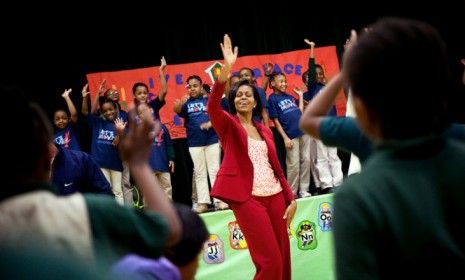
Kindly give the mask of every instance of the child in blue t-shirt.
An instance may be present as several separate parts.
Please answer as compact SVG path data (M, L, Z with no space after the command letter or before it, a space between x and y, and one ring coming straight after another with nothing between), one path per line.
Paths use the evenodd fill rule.
M305 197L310 196L309 190L310 180L310 162L309 137L302 132L299 127L299 122L302 114L303 104L302 98L298 101L302 104L298 107L296 99L292 96L286 93L287 85L286 76L282 73L273 73L270 77L270 86L274 89L274 93L270 94L268 102L269 106L269 116L274 122L277 130L284 140L286 151L286 156L287 178L291 186L295 196Z
M112 190L115 195L116 199L119 203L124 204L122 185L122 176L123 166L118 151L117 146L119 142L116 132L115 121L117 121L117 105L111 100L104 98L100 98L100 107L101 115L89 114L87 115L89 123L92 129L92 133L91 154L100 167L106 178L110 183ZM118 121L124 124L127 120L119 118Z
M174 160L175 156L174 151L173 144L168 130L166 126L161 123L161 130L159 134L155 136L153 141L151 155L149 159L150 166L151 166L163 189L170 199L172 199L172 187L171 182L170 173L174 173L174 167L175 169Z
M165 69L167 65L166 61L163 56L161 59L161 64L159 68L160 82L162 87L159 93L153 100L149 100L149 88L146 83L141 82L137 82L133 84L132 91L134 98L134 103L137 105L142 103L146 103L152 108L153 114L155 119L160 119L160 115L159 112L166 103L165 98L167 94L167 82L166 77L164 73L164 69Z
M320 194L325 194L333 191L333 187L339 186L343 182L342 164L337 153L337 148L326 146L320 139L312 138L310 142L311 158L313 163L315 184ZM310 47L310 52L307 76L303 76L303 79L307 87L308 91L303 94L304 100L310 102L322 90L325 85L326 78L322 66L315 63L314 52L315 43L305 39L305 41ZM329 111L327 115L335 117L337 116L334 104Z
M64 149L81 150L77 139L76 130L74 125L77 123L78 117L77 111L69 95L72 90L71 88L65 90L62 95L66 102L70 113L70 117L67 112L63 110L57 110L54 114L54 125L56 129L54 136L54 142L58 145Z
M208 206L211 202L210 199L207 175L209 176L210 182L213 185L216 179L216 175L218 171L220 163L220 147L218 141L218 137L211 124L206 108L208 97L202 96L202 80L198 75L192 75L186 80L189 97L179 100L175 103L174 110L179 116L184 118L184 123L187 133L187 142L189 150L194 166L194 175L197 192L198 206L196 211L200 213L208 210ZM226 208L226 205L222 205L221 208Z

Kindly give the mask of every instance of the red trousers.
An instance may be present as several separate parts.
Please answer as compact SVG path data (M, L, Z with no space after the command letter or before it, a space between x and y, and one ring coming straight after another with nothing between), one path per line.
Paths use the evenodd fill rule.
M247 243L252 260L256 268L256 273L254 279L258 280L262 279L267 280L291 280L290 247L286 221L283 217L286 207L284 196L281 192L272 196L264 197L253 196L248 201L241 203L230 203L230 206L235 216Z

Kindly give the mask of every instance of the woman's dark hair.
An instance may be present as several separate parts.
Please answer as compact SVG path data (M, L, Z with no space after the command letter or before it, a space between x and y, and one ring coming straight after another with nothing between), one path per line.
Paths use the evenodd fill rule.
M449 124L446 115L446 108L449 74L444 43L436 30L431 26L425 23L412 20L391 18L385 18L372 25L368 32L361 35L353 47L347 53L345 63L349 85L352 89L354 96L359 97L367 107L368 110L379 122L383 139L405 139L440 132ZM402 73L400 78L398 72Z
M242 81L237 82L231 89L228 96L229 106L229 110L231 114L235 115L237 112L235 106L235 100L236 94L240 86L246 85L249 86L252 90L254 98L257 103L257 104L253 110L253 116L255 116L260 117L262 112L262 106L260 96L256 87L255 86L250 84L249 81L245 80L240 80Z

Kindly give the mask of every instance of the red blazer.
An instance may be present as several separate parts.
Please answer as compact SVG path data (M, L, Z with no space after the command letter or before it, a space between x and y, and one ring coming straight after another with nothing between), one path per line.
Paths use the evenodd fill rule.
M251 197L253 182L253 165L248 155L248 137L246 131L241 124L237 116L229 114L223 110L220 104L221 98L224 91L225 84L216 82L210 95L207 106L207 110L212 124L220 140L224 152L224 156L214 184L211 191L210 195L226 202L243 202L247 200ZM258 122L253 122L259 133L266 143L268 150L268 159L273 170L282 187L284 196L288 205L294 198L293 193L285 177L282 169L278 160L272 132L269 128Z

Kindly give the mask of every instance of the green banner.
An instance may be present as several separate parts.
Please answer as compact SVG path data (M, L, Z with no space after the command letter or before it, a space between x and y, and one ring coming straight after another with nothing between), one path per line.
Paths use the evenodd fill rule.
M301 199L297 200L298 206L297 211L291 226L290 236L292 271L292 279L335 279L334 270L333 244L332 233L332 224L331 220L333 208L331 194ZM201 214L211 235L209 240L205 244L199 262L199 268L196 275L196 279L253 279L255 268L252 262L243 236L231 210Z

